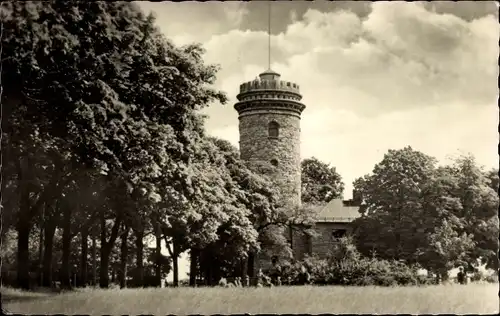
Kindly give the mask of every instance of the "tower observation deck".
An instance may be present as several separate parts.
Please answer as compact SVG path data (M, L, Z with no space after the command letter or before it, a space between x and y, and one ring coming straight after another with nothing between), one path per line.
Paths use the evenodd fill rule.
M281 111L286 112L290 115L295 115L299 117L306 106L299 101L303 98L300 93L299 85L289 81L282 81L279 74L271 70L267 70L259 75L259 79L247 82L240 85L240 91L237 96L238 102L234 106L240 117L245 114L263 110L268 111Z

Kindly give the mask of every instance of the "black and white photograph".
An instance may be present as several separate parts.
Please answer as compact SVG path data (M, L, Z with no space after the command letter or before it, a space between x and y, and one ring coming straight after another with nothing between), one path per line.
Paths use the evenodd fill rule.
M131 1L1 1L0 6L0 222L1 314L131 315L338 314L499 314L499 42L500 38L499 1Z

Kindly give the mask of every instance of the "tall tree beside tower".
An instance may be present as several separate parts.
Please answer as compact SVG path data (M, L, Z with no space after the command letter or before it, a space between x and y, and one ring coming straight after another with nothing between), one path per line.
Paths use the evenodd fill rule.
M188 212L189 208L173 209L174 202L183 200L191 192L189 165L203 136L203 119L198 111L215 100L225 102L225 95L212 89L218 67L204 64L202 59L203 49L196 44L178 48L168 41L154 25L154 17L145 15L135 4L123 2L81 2L56 0L48 2L5 2L0 9L3 26L2 56L9 56L2 60L3 107L2 154L6 150L2 172L19 193L19 202L10 204L18 236L18 284L25 288L29 287L30 236L34 220L44 206L48 208L63 198L64 191L70 189L77 191L79 185L84 186L82 174L91 174L104 184L97 193L103 205L98 205L102 242L101 255L101 286L108 286L108 258L117 238L123 234L122 228L154 218L166 222L169 216L196 221ZM75 233L71 225L67 225L66 244ZM139 225L131 228L141 236L145 227ZM83 212L89 205L80 205ZM69 264L66 257L63 264Z
M344 184L340 175L336 170L336 168L313 157L305 159L301 162L301 173L302 195L302 203L319 204L328 202L334 199L341 198L343 197Z

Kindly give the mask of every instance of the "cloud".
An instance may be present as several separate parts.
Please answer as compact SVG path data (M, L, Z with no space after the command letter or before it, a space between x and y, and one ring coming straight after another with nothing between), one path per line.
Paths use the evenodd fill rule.
M318 94L318 81L327 81L331 87L319 94L328 93L330 99L336 99L347 92L362 95L361 99L370 99L372 103L342 102L336 106L354 111L359 115L376 115L404 108L429 106L461 101L476 104L487 104L496 101L497 84L498 24L491 15L468 22L450 14L438 14L427 11L422 5L411 3L381 3L373 3L372 11L363 21L353 12L341 11L325 13L313 10L307 11L302 21L289 25L286 32L272 37L272 53L273 67L282 72L284 78L297 81L303 88L304 95ZM220 78L237 72L241 75L248 66L266 66L266 33L233 31L213 38L204 45L209 52L207 60L221 62L223 69ZM231 92L235 92L240 83L249 77L234 82Z
M272 68L282 74L282 79L296 82L300 86L306 108L302 116L302 157L315 156L336 166L346 182L346 196L350 196L351 180L370 171L388 149L411 145L415 148L442 160L459 149L473 153L481 163L493 166L498 164L496 149L498 138L497 86L498 68L497 64L499 27L495 15L488 15L490 8L481 3L473 15L466 16L463 3L429 5L425 3L379 2L361 4L354 10L346 3L329 8L326 3L317 6L318 10L287 4L289 8L280 23L282 32L272 35ZM230 102L225 105L216 104L204 111L211 116L207 123L209 133L238 145L238 124L237 113L233 108L240 83L253 79L267 67L267 34L263 31L241 30L256 13L251 6L259 7L260 13L264 12L263 4L235 3L189 4L189 12L178 4L147 4L155 10L162 30L177 42L202 41L206 50L205 61L222 65L216 85L230 96ZM182 22L176 23L181 15L186 15ZM255 25L263 23L259 20L255 20Z
M301 20L289 25L285 32L272 36L273 69L281 73L283 79L299 83L307 107L302 116L302 157L315 156L336 166L346 181L346 196L350 195L351 182L355 178L369 172L388 149L411 145L415 148L442 160L459 150L472 152L481 163L493 166L499 164L496 152L498 115L496 106L498 69L497 64L499 31L497 22L492 15L466 21L454 15L430 12L420 3L373 3L371 13L363 19L350 11L321 12L314 10L307 11ZM215 36L205 43L208 61L221 63L223 69L216 84L232 98L229 105L212 107L206 111L212 117L207 126L213 135L227 139L238 146L237 112L232 108L240 83L253 79L266 68L267 36L264 32L234 31Z
M208 40L213 36L219 34L223 34L231 30L239 28L241 24L248 12L247 7L238 2L219 2L217 1L202 3L194 1L188 1L180 3L170 2L158 2L138 1L137 3L141 9L148 13L152 12L157 18L156 22L162 32L170 38L176 45L182 45L194 42L204 42Z

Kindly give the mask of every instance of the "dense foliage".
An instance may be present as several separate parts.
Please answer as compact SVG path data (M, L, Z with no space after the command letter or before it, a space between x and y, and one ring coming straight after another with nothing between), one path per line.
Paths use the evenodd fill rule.
M188 251L191 259L190 285L200 279L206 284L215 284L220 277L252 275L255 255L278 256L290 267L285 270L293 274L299 266L294 264L286 233L295 230L312 231L314 215L308 205L321 204L342 196L343 183L335 168L314 158L302 161L302 194L305 207L291 207L282 200L278 185L266 173L266 165L253 169L240 159L237 149L227 142L206 136L201 110L215 102L226 102L226 96L213 88L218 66L204 64L201 45L175 46L159 32L153 16L147 16L132 2L83 2L55 0L40 2L6 2L1 4L2 38L2 218L1 242L2 282L28 288L34 285L53 286L56 280L64 287L98 285L104 288L115 282L122 286L159 286L168 272L173 271L175 286L179 283L178 257ZM407 148L400 151L390 151L372 174L356 181L355 188L365 201L361 209L363 216L356 223L356 247L340 244L327 261L311 258L304 262L313 273L315 283L366 284L415 283L413 265L417 263L437 273L445 274L447 269L466 262L473 268L479 261L497 269L498 203L498 171L482 171L471 157L460 157L451 166L437 167L433 158ZM349 254L339 258L344 250Z
M498 269L498 193L493 188L496 171L485 172L475 162L472 156L462 156L455 159L451 165L437 167L435 159L408 147L401 150L390 150L375 167L372 174L356 180L354 184L357 191L361 193L364 202L360 210L363 216L355 222L357 246L363 254L390 260L400 260L409 264L417 263L446 279L449 269L460 266L473 270L482 262L489 268Z
M410 266L397 261L378 259L374 257L364 257L357 250L350 236L339 239L339 243L334 246L327 258L322 259L315 256L306 257L303 261L297 262L291 265L285 265L282 269L283 272L282 277L284 281L293 284L298 284L300 275L303 268L310 273L311 283L317 285L346 285L367 286L374 285L383 286L406 285L421 285L430 284L433 280L418 273L419 266Z
M342 198L344 187L341 176L337 173L336 168L313 157L312 158L304 159L301 163L302 200L304 203L315 204L327 203L333 199Z

